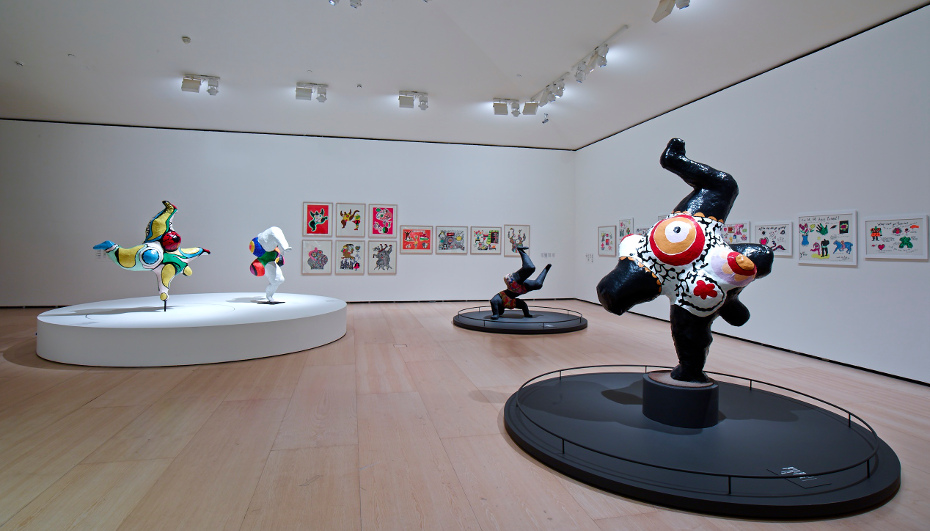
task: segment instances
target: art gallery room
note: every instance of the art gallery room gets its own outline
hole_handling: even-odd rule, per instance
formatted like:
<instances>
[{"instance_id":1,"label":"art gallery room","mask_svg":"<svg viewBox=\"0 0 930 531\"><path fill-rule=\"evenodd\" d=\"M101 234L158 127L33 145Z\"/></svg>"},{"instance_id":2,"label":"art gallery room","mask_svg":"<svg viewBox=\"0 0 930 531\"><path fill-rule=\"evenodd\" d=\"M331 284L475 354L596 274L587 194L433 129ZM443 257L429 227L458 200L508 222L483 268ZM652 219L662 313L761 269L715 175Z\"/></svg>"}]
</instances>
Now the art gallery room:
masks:
<instances>
[{"instance_id":1,"label":"art gallery room","mask_svg":"<svg viewBox=\"0 0 930 531\"><path fill-rule=\"evenodd\" d=\"M930 213L930 7L925 0L338 0L78 2L7 0L0 7L0 529L383 530L926 529L930 518L930 280L927 221Z\"/></svg>"}]
</instances>

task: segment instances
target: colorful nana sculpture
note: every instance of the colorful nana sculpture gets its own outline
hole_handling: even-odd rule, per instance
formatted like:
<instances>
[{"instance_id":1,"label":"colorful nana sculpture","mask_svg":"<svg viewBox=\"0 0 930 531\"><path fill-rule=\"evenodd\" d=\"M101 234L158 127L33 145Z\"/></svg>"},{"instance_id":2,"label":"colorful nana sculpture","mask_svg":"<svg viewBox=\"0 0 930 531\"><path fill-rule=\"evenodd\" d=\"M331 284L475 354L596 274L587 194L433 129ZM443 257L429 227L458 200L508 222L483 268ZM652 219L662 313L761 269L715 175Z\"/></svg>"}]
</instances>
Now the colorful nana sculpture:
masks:
<instances>
[{"instance_id":1,"label":"colorful nana sculpture","mask_svg":"<svg viewBox=\"0 0 930 531\"><path fill-rule=\"evenodd\" d=\"M255 257L250 266L251 273L256 276L265 276L269 283L266 289L266 298L268 303L275 303L273 297L277 289L285 280L282 269L284 262L282 252L292 249L291 248L279 227L274 226L267 229L251 240L249 248Z\"/></svg>"},{"instance_id":2,"label":"colorful nana sculpture","mask_svg":"<svg viewBox=\"0 0 930 531\"><path fill-rule=\"evenodd\" d=\"M623 238L618 248L620 257L617 266L598 283L597 290L599 301L609 312L621 314L637 304L652 300L662 293L671 299L670 324L679 363L671 373L672 379L688 382L708 382L703 370L711 340L711 324L719 316L732 325L741 327L749 318L749 311L738 299L739 292L752 281L770 274L773 260L773 252L762 244L727 244L723 238L723 225L738 193L737 183L731 175L685 157L685 142L680 139L671 139L660 159L662 167L676 174L694 190L675 207L672 215L653 226L648 236L632 235Z\"/></svg>"},{"instance_id":3,"label":"colorful nana sculpture","mask_svg":"<svg viewBox=\"0 0 930 531\"><path fill-rule=\"evenodd\" d=\"M517 297L528 292L540 289L552 264L547 264L543 271L534 279L529 279L536 269L526 252L529 248L522 246L515 246L521 258L521 268L515 272L505 276L504 281L506 288L495 295L490 300L492 311L491 320L498 320L505 309L512 309L519 308L523 311L524 317L531 318L527 303Z\"/></svg>"},{"instance_id":4,"label":"colorful nana sculpture","mask_svg":"<svg viewBox=\"0 0 930 531\"><path fill-rule=\"evenodd\" d=\"M172 229L172 218L178 209L168 201L163 201L164 209L160 212L147 224L144 244L129 248L122 248L108 239L93 248L104 250L114 263L124 269L134 271L153 271L156 276L159 295L166 308L170 283L179 273L189 277L192 273L189 262L204 253L210 254L209 250L201 248L180 248L181 236Z\"/></svg>"}]
</instances>

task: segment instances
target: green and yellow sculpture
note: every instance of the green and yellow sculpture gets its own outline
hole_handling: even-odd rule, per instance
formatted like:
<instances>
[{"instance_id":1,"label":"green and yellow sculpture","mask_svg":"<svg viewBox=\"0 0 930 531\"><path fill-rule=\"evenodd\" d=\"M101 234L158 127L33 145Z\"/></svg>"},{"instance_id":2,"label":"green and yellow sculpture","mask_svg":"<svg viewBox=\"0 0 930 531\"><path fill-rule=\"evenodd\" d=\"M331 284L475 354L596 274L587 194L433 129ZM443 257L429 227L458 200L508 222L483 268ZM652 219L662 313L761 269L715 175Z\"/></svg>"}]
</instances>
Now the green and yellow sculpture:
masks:
<instances>
[{"instance_id":1,"label":"green and yellow sculpture","mask_svg":"<svg viewBox=\"0 0 930 531\"><path fill-rule=\"evenodd\" d=\"M189 277L192 273L189 262L204 253L210 254L209 250L202 248L180 248L181 237L172 227L172 219L178 208L168 201L163 201L164 209L155 216L147 225L145 239L142 244L129 248L123 248L109 240L103 242L94 246L94 249L104 250L114 263L126 270L135 271L152 271L156 274L157 286L160 298L163 302L166 310L170 283L179 273Z\"/></svg>"}]
</instances>

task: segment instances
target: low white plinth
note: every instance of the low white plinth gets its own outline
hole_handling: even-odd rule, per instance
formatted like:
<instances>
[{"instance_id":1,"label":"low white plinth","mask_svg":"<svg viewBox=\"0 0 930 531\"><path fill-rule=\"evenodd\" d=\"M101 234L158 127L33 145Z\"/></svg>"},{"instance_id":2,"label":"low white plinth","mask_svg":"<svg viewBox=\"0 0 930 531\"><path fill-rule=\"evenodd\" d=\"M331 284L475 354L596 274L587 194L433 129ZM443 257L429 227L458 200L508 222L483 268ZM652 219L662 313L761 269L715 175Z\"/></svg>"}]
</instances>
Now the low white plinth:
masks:
<instances>
[{"instance_id":1,"label":"low white plinth","mask_svg":"<svg viewBox=\"0 0 930 531\"><path fill-rule=\"evenodd\" d=\"M120 367L171 366L214 363L267 357L309 349L335 341L346 334L346 302L337 299L311 295L279 293L274 296L281 304L262 304L265 295L252 293L173 294L168 301L168 310L163 312L163 304L156 296L105 301L64 307L38 315L37 355L47 360L78 365Z\"/></svg>"}]
</instances>

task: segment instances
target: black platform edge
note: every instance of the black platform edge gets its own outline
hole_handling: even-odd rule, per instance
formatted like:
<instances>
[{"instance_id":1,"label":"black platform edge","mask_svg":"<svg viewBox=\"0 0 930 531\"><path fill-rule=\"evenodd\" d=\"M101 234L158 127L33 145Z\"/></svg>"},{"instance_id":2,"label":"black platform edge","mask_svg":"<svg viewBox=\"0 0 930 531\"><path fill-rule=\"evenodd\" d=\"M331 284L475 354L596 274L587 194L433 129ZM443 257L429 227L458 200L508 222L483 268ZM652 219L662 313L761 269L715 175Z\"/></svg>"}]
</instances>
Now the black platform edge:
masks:
<instances>
[{"instance_id":1,"label":"black platform edge","mask_svg":"<svg viewBox=\"0 0 930 531\"><path fill-rule=\"evenodd\" d=\"M566 333L585 329L588 323L581 313L573 310L540 306L528 306L533 318L524 318L521 310L510 310L504 311L498 320L490 320L492 310L490 306L479 306L460 310L452 320L452 324L458 327L481 332L529 335Z\"/></svg>"},{"instance_id":2,"label":"black platform edge","mask_svg":"<svg viewBox=\"0 0 930 531\"><path fill-rule=\"evenodd\" d=\"M822 519L865 512L877 508L892 499L900 488L901 476L900 462L891 447L875 435L877 447L873 457L864 463L870 472L867 477L844 488L867 488L867 493L854 498L813 503L803 494L776 498L764 496L736 496L676 489L660 480L648 481L629 480L602 468L565 454L565 438L561 450L537 439L525 429L522 420L529 418L518 410L519 393L539 378L558 373L559 380L563 371L621 366L590 366L565 369L544 374L530 380L507 400L504 410L504 425L508 434L520 448L545 465L568 476L603 490L662 506L699 513L763 520ZM748 380L754 383L759 383L786 390L820 401L814 397L776 385L756 380ZM858 420L874 435L874 430L859 417L846 411ZM642 366L622 366L627 367L659 368L666 369L670 367ZM774 477L765 481L785 481L789 479ZM726 377L743 378L735 375L719 374ZM535 383L547 383L552 378ZM806 403L801 402L809 407L821 409ZM842 409L827 402L823 403Z\"/></svg>"}]
</instances>

